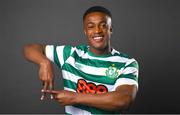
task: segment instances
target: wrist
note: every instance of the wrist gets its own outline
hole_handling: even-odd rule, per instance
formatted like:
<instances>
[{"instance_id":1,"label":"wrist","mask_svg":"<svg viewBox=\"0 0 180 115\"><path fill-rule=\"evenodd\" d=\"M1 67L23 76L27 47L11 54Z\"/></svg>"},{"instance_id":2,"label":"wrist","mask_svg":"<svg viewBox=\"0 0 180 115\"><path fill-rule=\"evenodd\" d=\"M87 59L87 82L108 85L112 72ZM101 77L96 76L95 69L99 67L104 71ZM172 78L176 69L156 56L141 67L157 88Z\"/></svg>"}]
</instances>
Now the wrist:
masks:
<instances>
[{"instance_id":1,"label":"wrist","mask_svg":"<svg viewBox=\"0 0 180 115\"><path fill-rule=\"evenodd\" d=\"M43 58L39 64L39 66L46 66L50 64L51 63L50 60L49 60L45 58L44 59Z\"/></svg>"},{"instance_id":2,"label":"wrist","mask_svg":"<svg viewBox=\"0 0 180 115\"><path fill-rule=\"evenodd\" d=\"M81 96L80 97L81 94L76 92L74 93L73 104L80 104L80 100Z\"/></svg>"}]
</instances>

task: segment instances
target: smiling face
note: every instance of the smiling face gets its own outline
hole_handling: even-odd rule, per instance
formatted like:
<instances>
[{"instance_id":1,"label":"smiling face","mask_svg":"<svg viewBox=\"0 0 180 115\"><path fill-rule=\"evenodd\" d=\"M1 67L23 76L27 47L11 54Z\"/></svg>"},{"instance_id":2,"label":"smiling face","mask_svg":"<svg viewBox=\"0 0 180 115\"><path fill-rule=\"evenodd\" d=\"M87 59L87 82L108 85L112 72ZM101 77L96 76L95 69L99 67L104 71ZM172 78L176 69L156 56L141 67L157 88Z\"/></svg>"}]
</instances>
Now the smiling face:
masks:
<instances>
[{"instance_id":1,"label":"smiling face","mask_svg":"<svg viewBox=\"0 0 180 115\"><path fill-rule=\"evenodd\" d=\"M99 12L94 12L87 14L84 20L84 30L86 37L87 35L89 45L90 47L90 51L91 51L96 54L101 53L109 53L110 47L110 38L112 31L111 18L107 15L105 13Z\"/></svg>"}]
</instances>

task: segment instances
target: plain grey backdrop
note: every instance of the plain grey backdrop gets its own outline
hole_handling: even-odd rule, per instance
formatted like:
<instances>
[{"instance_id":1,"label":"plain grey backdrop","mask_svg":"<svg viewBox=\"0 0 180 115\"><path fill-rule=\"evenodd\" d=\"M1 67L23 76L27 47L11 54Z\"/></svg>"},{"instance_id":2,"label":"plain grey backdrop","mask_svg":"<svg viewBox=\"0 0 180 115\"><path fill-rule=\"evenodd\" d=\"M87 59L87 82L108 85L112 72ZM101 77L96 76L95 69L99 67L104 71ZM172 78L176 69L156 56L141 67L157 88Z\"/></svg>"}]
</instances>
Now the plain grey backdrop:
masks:
<instances>
[{"instance_id":1,"label":"plain grey backdrop","mask_svg":"<svg viewBox=\"0 0 180 115\"><path fill-rule=\"evenodd\" d=\"M135 101L131 108L124 113L180 113L180 49L180 0L0 0L0 79L0 113L64 113L64 107L54 101L47 100L45 101L40 101L40 92L42 85L38 77L38 66L25 60L23 56L22 49L25 44L32 43L36 43L62 45L66 44L75 46L79 44L86 43L86 38L83 32L82 23L82 17L85 10L94 5L101 5L106 7L112 12L113 20L113 34L111 39L113 47L122 52L126 53L134 58L138 61L140 66L139 79L139 90ZM61 77L61 72L55 65L55 89L62 89L63 85Z\"/></svg>"}]
</instances>

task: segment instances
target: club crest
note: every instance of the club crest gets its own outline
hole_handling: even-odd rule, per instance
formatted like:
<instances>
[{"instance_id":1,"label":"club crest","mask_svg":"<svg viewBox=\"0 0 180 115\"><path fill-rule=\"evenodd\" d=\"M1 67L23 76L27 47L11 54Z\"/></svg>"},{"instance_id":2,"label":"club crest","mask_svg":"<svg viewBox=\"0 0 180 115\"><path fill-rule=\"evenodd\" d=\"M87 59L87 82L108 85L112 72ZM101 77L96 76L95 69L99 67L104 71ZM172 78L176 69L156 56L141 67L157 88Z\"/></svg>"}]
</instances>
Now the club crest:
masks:
<instances>
[{"instance_id":1,"label":"club crest","mask_svg":"<svg viewBox=\"0 0 180 115\"><path fill-rule=\"evenodd\" d=\"M110 78L114 78L118 77L119 73L119 71L117 67L115 67L115 64L111 64L113 65L111 66L107 69L105 73L106 73L106 76Z\"/></svg>"}]
</instances>

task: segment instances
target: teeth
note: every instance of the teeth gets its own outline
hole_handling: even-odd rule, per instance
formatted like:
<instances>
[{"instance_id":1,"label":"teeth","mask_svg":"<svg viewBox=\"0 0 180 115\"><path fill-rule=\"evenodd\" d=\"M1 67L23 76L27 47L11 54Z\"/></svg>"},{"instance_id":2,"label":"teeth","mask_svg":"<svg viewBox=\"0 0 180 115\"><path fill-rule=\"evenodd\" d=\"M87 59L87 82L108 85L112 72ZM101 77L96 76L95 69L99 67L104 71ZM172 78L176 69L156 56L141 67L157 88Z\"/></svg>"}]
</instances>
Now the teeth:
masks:
<instances>
[{"instance_id":1,"label":"teeth","mask_svg":"<svg viewBox=\"0 0 180 115\"><path fill-rule=\"evenodd\" d=\"M102 37L94 37L95 41L96 40L102 39Z\"/></svg>"}]
</instances>

